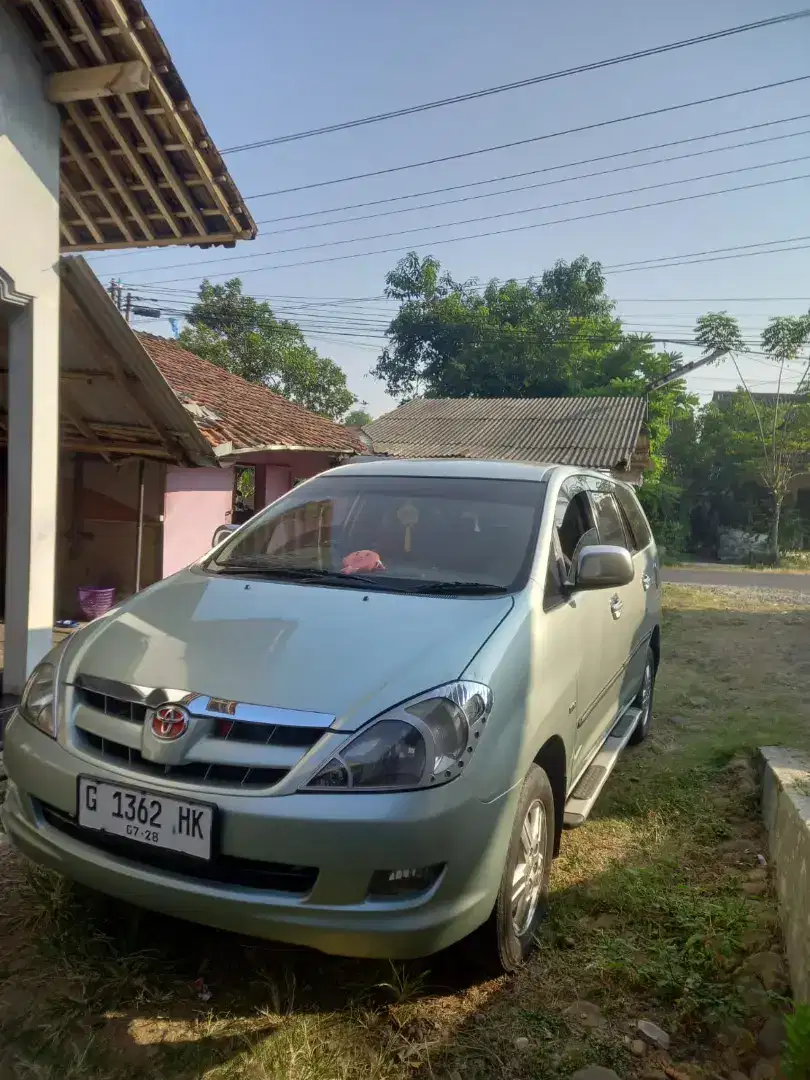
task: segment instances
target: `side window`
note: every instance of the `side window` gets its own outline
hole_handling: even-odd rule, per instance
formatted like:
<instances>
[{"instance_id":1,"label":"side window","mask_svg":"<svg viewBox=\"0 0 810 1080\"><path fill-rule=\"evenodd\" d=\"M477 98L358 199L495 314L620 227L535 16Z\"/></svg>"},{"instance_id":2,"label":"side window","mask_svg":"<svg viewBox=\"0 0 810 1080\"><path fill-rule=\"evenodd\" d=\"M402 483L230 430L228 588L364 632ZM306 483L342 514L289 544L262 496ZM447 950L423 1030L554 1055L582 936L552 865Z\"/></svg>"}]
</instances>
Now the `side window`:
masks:
<instances>
[{"instance_id":1,"label":"side window","mask_svg":"<svg viewBox=\"0 0 810 1080\"><path fill-rule=\"evenodd\" d=\"M637 498L630 488L616 484L615 495L623 512L631 534L631 538L634 551L642 551L651 544L652 536L650 528L643 510Z\"/></svg>"},{"instance_id":2,"label":"side window","mask_svg":"<svg viewBox=\"0 0 810 1080\"><path fill-rule=\"evenodd\" d=\"M600 542L603 544L624 547L628 546L627 538L619 509L612 492L601 490L592 492L592 498Z\"/></svg>"},{"instance_id":3,"label":"side window","mask_svg":"<svg viewBox=\"0 0 810 1080\"><path fill-rule=\"evenodd\" d=\"M555 507L554 528L548 566L544 607L547 609L562 601L565 597L564 585L578 551L584 544L598 542L590 505L586 491L585 483L577 477L565 482L561 489Z\"/></svg>"}]
</instances>

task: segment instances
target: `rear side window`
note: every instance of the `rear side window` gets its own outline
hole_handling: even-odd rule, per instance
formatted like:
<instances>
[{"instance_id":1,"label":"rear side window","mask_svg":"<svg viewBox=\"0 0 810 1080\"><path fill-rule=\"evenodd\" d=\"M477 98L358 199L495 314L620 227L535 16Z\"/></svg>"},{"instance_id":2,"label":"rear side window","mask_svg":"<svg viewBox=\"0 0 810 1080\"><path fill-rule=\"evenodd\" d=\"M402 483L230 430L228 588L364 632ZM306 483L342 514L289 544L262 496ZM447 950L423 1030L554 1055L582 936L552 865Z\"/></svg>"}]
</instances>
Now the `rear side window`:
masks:
<instances>
[{"instance_id":1,"label":"rear side window","mask_svg":"<svg viewBox=\"0 0 810 1080\"><path fill-rule=\"evenodd\" d=\"M630 529L633 547L635 551L642 551L651 544L652 536L650 528L643 510L634 493L628 488L616 485L615 493Z\"/></svg>"},{"instance_id":2,"label":"rear side window","mask_svg":"<svg viewBox=\"0 0 810 1080\"><path fill-rule=\"evenodd\" d=\"M601 544L627 547L627 539L619 510L612 494L607 491L594 491L591 495Z\"/></svg>"}]
</instances>

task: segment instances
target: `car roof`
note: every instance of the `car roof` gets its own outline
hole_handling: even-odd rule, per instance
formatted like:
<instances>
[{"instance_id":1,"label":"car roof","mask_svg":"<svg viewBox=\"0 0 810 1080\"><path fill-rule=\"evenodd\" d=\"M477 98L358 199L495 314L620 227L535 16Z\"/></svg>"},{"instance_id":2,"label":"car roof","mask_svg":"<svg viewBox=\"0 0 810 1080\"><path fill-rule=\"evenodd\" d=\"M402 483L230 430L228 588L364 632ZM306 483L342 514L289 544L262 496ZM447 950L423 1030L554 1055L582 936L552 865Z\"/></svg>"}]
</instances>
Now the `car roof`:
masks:
<instances>
[{"instance_id":1,"label":"car roof","mask_svg":"<svg viewBox=\"0 0 810 1080\"><path fill-rule=\"evenodd\" d=\"M462 477L484 479L523 480L538 482L547 482L553 472L560 470L563 474L589 472L590 470L573 469L569 467L550 464L533 464L492 460L367 458L358 459L330 471L330 475L408 476L415 477Z\"/></svg>"}]
</instances>

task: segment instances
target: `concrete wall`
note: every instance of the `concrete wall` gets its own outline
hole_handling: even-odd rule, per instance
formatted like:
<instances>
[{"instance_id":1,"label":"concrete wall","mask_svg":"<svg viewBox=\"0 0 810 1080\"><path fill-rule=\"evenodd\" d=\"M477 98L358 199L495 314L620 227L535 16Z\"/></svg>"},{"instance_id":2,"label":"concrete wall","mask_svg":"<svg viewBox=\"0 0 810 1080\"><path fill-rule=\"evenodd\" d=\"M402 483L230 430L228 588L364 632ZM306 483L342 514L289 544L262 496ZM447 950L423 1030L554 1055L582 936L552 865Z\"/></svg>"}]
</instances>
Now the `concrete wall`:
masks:
<instances>
[{"instance_id":1,"label":"concrete wall","mask_svg":"<svg viewBox=\"0 0 810 1080\"><path fill-rule=\"evenodd\" d=\"M59 253L59 115L56 107L46 102L45 78L16 20L0 1L0 196L0 265L13 279L17 292L36 297L58 291L55 266Z\"/></svg>"},{"instance_id":2,"label":"concrete wall","mask_svg":"<svg viewBox=\"0 0 810 1080\"><path fill-rule=\"evenodd\" d=\"M30 670L51 647L54 597L58 458L59 316L59 113L47 102L45 79L11 6L0 0L0 301L8 327L9 376L8 381L8 501L13 510L8 523L5 609L6 643L3 683L6 692L20 692Z\"/></svg>"},{"instance_id":3,"label":"concrete wall","mask_svg":"<svg viewBox=\"0 0 810 1080\"><path fill-rule=\"evenodd\" d=\"M780 916L790 972L793 993L796 1000L810 1002L810 759L781 747L764 747L760 752L763 775L763 814L769 837L769 846L780 907Z\"/></svg>"},{"instance_id":4,"label":"concrete wall","mask_svg":"<svg viewBox=\"0 0 810 1080\"><path fill-rule=\"evenodd\" d=\"M231 521L234 475L231 467L185 468L171 466L166 470L163 535L163 577L173 574L198 558L210 549L213 532L220 525Z\"/></svg>"}]
</instances>

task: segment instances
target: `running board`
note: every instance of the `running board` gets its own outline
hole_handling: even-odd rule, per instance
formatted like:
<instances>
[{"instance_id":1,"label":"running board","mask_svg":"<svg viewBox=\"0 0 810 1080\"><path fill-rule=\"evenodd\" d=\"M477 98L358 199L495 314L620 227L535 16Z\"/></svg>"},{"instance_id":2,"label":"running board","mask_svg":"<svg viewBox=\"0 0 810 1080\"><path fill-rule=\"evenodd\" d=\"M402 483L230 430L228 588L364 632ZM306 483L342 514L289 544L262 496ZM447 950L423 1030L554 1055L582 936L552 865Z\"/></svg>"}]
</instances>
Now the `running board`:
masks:
<instances>
[{"instance_id":1,"label":"running board","mask_svg":"<svg viewBox=\"0 0 810 1080\"><path fill-rule=\"evenodd\" d=\"M641 716L641 709L632 707L626 710L609 734L602 747L579 781L566 802L564 816L564 826L570 828L582 825L587 819L597 799L618 761L621 752L627 744Z\"/></svg>"}]
</instances>

